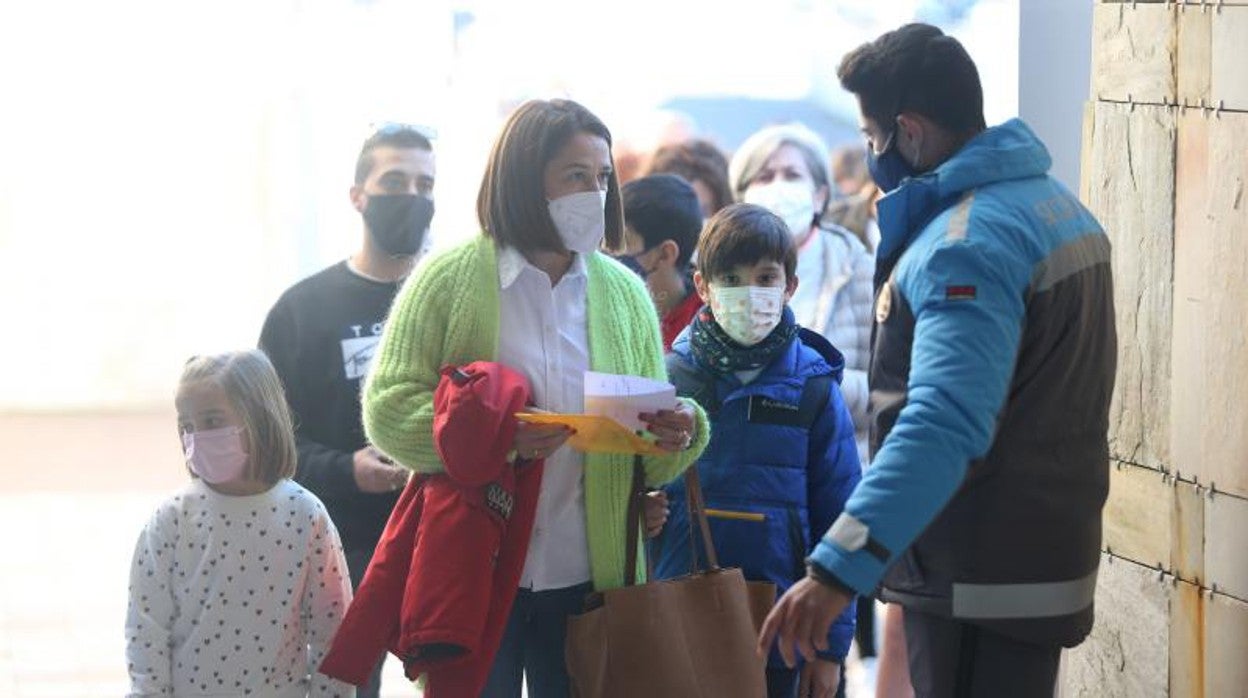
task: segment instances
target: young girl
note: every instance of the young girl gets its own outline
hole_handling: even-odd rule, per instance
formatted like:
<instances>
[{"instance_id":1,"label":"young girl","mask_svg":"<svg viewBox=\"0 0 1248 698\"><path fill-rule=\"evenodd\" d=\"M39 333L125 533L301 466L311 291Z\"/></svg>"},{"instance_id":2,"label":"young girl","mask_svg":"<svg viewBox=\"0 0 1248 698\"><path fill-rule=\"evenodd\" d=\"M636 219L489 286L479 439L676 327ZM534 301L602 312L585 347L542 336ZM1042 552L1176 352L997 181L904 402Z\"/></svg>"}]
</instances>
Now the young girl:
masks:
<instances>
[{"instance_id":1,"label":"young girl","mask_svg":"<svg viewBox=\"0 0 1248 698\"><path fill-rule=\"evenodd\" d=\"M296 456L291 419L279 380L269 360L257 350L191 358L184 369L176 397L179 431L192 480L184 490L159 506L138 539L132 565L126 630L130 696L261 696L277 698L355 695L352 687L317 674L315 670L350 600L351 592L338 535L320 500L292 481Z\"/></svg>"}]
</instances>

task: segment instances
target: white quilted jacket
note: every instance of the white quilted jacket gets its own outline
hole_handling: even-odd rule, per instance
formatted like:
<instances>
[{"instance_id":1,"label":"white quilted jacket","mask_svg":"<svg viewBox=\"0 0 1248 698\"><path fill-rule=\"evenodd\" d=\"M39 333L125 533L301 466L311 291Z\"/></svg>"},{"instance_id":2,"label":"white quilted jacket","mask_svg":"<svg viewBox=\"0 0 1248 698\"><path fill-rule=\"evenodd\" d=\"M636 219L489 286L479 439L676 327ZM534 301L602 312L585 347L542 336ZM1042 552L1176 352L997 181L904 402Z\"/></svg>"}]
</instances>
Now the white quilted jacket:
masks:
<instances>
[{"instance_id":1,"label":"white quilted jacket","mask_svg":"<svg viewBox=\"0 0 1248 698\"><path fill-rule=\"evenodd\" d=\"M841 388L855 425L857 446L862 464L867 465L868 409L868 393L867 375L870 352L870 340L873 317L873 279L875 260L854 234L838 226L821 227L819 236L804 246L800 252L798 266L799 289L790 303L799 324L822 334L844 355L845 367Z\"/></svg>"}]
</instances>

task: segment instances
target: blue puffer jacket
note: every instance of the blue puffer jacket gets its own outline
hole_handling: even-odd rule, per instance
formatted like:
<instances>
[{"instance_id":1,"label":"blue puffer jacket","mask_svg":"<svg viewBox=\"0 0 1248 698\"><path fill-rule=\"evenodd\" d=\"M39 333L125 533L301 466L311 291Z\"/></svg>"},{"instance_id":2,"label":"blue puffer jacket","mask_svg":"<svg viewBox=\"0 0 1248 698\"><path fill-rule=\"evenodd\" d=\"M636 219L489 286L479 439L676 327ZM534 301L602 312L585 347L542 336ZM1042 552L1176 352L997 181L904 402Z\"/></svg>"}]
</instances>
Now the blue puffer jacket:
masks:
<instances>
[{"instance_id":1,"label":"blue puffer jacket","mask_svg":"<svg viewBox=\"0 0 1248 698\"><path fill-rule=\"evenodd\" d=\"M825 339L805 330L755 380L744 386L735 376L714 381L721 407L712 417L712 440L696 464L708 509L723 512L710 517L711 532L721 566L741 568L746 579L773 582L781 593L806 574L805 557L839 514L861 475L853 424L838 385L843 365L841 354ZM672 513L662 534L651 542L657 578L672 578L688 573L690 566L689 530L683 479L665 486ZM791 425L808 378L831 374L827 403L809 429ZM844 660L855 628L852 603L829 631L829 650L819 656L826 659ZM688 329L674 342L673 351L687 365L694 367ZM773 649L770 665L782 667L778 653Z\"/></svg>"}]
</instances>

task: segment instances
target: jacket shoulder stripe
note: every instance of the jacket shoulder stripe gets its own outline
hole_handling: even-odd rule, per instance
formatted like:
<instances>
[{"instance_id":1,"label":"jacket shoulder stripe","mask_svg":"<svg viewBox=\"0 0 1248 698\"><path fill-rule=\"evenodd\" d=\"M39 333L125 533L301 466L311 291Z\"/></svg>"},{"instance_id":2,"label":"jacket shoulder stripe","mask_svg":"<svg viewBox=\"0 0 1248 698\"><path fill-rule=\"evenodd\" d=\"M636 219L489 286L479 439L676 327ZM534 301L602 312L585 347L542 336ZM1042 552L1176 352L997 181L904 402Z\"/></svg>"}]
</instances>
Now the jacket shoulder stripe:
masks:
<instances>
[{"instance_id":1,"label":"jacket shoulder stripe","mask_svg":"<svg viewBox=\"0 0 1248 698\"><path fill-rule=\"evenodd\" d=\"M1057 248L1035 266L1032 276L1030 287L1032 292L1041 293L1049 290L1058 283L1069 277L1096 265L1109 263L1111 256L1111 244L1106 236L1098 232L1084 235Z\"/></svg>"},{"instance_id":2,"label":"jacket shoulder stripe","mask_svg":"<svg viewBox=\"0 0 1248 698\"><path fill-rule=\"evenodd\" d=\"M971 209L975 196L975 190L970 190L960 200L949 221L946 236L946 241L957 241L966 239Z\"/></svg>"}]
</instances>

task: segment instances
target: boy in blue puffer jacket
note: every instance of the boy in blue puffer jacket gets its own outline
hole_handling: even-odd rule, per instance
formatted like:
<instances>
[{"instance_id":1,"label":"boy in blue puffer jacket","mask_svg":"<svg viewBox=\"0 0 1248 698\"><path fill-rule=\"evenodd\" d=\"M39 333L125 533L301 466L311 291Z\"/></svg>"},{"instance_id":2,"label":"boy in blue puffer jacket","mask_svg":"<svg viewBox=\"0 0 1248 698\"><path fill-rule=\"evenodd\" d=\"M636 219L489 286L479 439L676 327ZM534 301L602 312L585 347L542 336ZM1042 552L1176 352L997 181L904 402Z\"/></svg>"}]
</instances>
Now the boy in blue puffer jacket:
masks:
<instances>
[{"instance_id":1,"label":"boy in blue puffer jacket","mask_svg":"<svg viewBox=\"0 0 1248 698\"><path fill-rule=\"evenodd\" d=\"M708 221L698 242L699 259L693 282L705 306L675 342L668 360L669 376L681 395L698 400L711 419L713 436L697 464L713 538L721 566L741 568L746 579L773 582L781 593L806 574L806 556L837 517L861 476L852 421L838 386L844 359L822 336L799 327L787 304L797 286L795 243L784 221L762 207L742 204L725 208ZM830 629L828 649L810 666L787 667L773 650L767 672L769 697L791 697L810 682L800 695L843 696L843 662L853 636L854 616L851 606ZM691 566L684 481L675 481L664 488L672 510L663 532L651 542L657 578L669 578L688 573Z\"/></svg>"}]
</instances>

